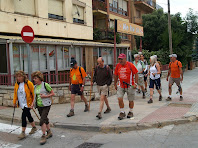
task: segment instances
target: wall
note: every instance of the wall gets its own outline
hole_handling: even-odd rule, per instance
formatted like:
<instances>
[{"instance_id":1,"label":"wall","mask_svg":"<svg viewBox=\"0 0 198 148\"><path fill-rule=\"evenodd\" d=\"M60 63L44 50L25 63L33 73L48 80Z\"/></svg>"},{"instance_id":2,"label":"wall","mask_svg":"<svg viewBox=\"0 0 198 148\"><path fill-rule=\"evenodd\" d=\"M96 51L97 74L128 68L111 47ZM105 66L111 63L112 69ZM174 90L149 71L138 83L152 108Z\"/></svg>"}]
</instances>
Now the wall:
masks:
<instances>
[{"instance_id":1,"label":"wall","mask_svg":"<svg viewBox=\"0 0 198 148\"><path fill-rule=\"evenodd\" d=\"M66 84L62 85L51 85L53 90L55 94L55 96L53 98L53 103L56 104L70 103L70 94L71 94L69 90L68 89L68 85ZM14 86L0 86L0 106L13 106ZM99 94L97 93L97 89L96 85L94 85L93 90L91 94L91 98L93 98L95 100L99 100ZM90 96L90 86L88 85L89 86L85 86L84 91L85 99L86 97L89 102ZM110 96L116 94L113 83L112 84L110 87ZM80 96L76 96L75 101L75 102L79 102L81 101Z\"/></svg>"},{"instance_id":2,"label":"wall","mask_svg":"<svg viewBox=\"0 0 198 148\"><path fill-rule=\"evenodd\" d=\"M14 13L14 5L12 0L3 0L5 1L0 1L1 2L0 9L0 32L7 33L13 33L20 34L23 26L28 25L32 27L34 31L35 35L47 36L60 37L68 38L93 40L93 27L92 6L92 1L90 0L80 0L85 3L86 3L85 14L85 24L79 24L73 23L72 4L72 0L66 0L63 4L64 9L63 10L64 15L63 16L67 19L65 20L58 20L48 19L48 0L35 0L36 10L36 16L31 16L19 14Z\"/></svg>"}]
</instances>

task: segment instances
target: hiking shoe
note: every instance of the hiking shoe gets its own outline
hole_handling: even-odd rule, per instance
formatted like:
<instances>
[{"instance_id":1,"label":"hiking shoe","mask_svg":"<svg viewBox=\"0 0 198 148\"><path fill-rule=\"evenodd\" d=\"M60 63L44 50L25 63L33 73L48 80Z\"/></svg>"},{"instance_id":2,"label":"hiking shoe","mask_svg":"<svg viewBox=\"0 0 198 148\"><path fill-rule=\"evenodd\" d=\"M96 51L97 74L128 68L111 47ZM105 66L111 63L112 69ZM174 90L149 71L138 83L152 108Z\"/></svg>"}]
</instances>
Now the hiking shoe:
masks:
<instances>
[{"instance_id":1,"label":"hiking shoe","mask_svg":"<svg viewBox=\"0 0 198 148\"><path fill-rule=\"evenodd\" d=\"M74 110L71 109L68 115L66 116L68 117L70 117L74 116Z\"/></svg>"},{"instance_id":2,"label":"hiking shoe","mask_svg":"<svg viewBox=\"0 0 198 148\"><path fill-rule=\"evenodd\" d=\"M30 135L35 133L37 130L37 128L36 127L32 127L31 131L29 133Z\"/></svg>"},{"instance_id":3,"label":"hiking shoe","mask_svg":"<svg viewBox=\"0 0 198 148\"><path fill-rule=\"evenodd\" d=\"M47 140L46 141L46 136L44 135L41 136L40 145L44 145L45 144Z\"/></svg>"},{"instance_id":4,"label":"hiking shoe","mask_svg":"<svg viewBox=\"0 0 198 148\"><path fill-rule=\"evenodd\" d=\"M145 92L147 92L147 89L145 89Z\"/></svg>"},{"instance_id":5,"label":"hiking shoe","mask_svg":"<svg viewBox=\"0 0 198 148\"><path fill-rule=\"evenodd\" d=\"M99 119L103 118L102 117L100 111L96 117Z\"/></svg>"},{"instance_id":6,"label":"hiking shoe","mask_svg":"<svg viewBox=\"0 0 198 148\"><path fill-rule=\"evenodd\" d=\"M180 96L180 101L183 101L183 96Z\"/></svg>"},{"instance_id":7,"label":"hiking shoe","mask_svg":"<svg viewBox=\"0 0 198 148\"><path fill-rule=\"evenodd\" d=\"M142 90L138 89L138 93L141 93L141 91Z\"/></svg>"},{"instance_id":8,"label":"hiking shoe","mask_svg":"<svg viewBox=\"0 0 198 148\"><path fill-rule=\"evenodd\" d=\"M125 112L123 113L124 112L120 112L118 119L121 120L126 116Z\"/></svg>"},{"instance_id":9,"label":"hiking shoe","mask_svg":"<svg viewBox=\"0 0 198 148\"><path fill-rule=\"evenodd\" d=\"M133 112L130 112L130 110L127 116L127 118L132 118L133 116Z\"/></svg>"},{"instance_id":10,"label":"hiking shoe","mask_svg":"<svg viewBox=\"0 0 198 148\"><path fill-rule=\"evenodd\" d=\"M18 139L21 140L25 138L26 137L25 132L21 132L21 133L22 134L18 135Z\"/></svg>"},{"instance_id":11,"label":"hiking shoe","mask_svg":"<svg viewBox=\"0 0 198 148\"><path fill-rule=\"evenodd\" d=\"M51 131L50 128L47 132L46 139L51 138L53 136Z\"/></svg>"},{"instance_id":12,"label":"hiking shoe","mask_svg":"<svg viewBox=\"0 0 198 148\"><path fill-rule=\"evenodd\" d=\"M108 107L104 113L105 114L111 112L111 109L109 108Z\"/></svg>"},{"instance_id":13,"label":"hiking shoe","mask_svg":"<svg viewBox=\"0 0 198 148\"><path fill-rule=\"evenodd\" d=\"M153 102L153 100L151 98L148 102L148 104L154 103Z\"/></svg>"},{"instance_id":14,"label":"hiking shoe","mask_svg":"<svg viewBox=\"0 0 198 148\"><path fill-rule=\"evenodd\" d=\"M162 96L160 94L159 99L159 101L162 101Z\"/></svg>"},{"instance_id":15,"label":"hiking shoe","mask_svg":"<svg viewBox=\"0 0 198 148\"><path fill-rule=\"evenodd\" d=\"M89 109L88 105L85 105L85 107L84 112L90 111L89 110Z\"/></svg>"},{"instance_id":16,"label":"hiking shoe","mask_svg":"<svg viewBox=\"0 0 198 148\"><path fill-rule=\"evenodd\" d=\"M167 101L171 101L173 99L169 96L166 100Z\"/></svg>"}]
</instances>

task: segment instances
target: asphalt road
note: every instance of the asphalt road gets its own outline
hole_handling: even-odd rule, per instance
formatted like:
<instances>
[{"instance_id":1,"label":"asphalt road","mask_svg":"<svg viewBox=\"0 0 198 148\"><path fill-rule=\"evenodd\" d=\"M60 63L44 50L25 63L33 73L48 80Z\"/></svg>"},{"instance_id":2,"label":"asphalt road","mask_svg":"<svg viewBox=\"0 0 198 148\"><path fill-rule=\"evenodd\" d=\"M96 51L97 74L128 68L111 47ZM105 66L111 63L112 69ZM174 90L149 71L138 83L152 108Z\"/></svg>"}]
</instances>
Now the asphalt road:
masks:
<instances>
[{"instance_id":1,"label":"asphalt road","mask_svg":"<svg viewBox=\"0 0 198 148\"><path fill-rule=\"evenodd\" d=\"M7 148L35 148L39 147L54 148L77 148L75 147L82 148L117 148L198 148L198 126L197 122L187 124L179 125L171 125L158 129L152 129L137 131L133 131L125 133L112 133L106 134L102 133L81 131L52 128L53 133L53 137L49 139L44 146L40 146L39 144L41 133L40 129L35 134L31 136L27 136L27 138L23 140L19 141L17 137L21 130L19 122L12 126L12 128L9 122L1 121L0 119L0 147ZM27 133L31 129L27 128Z\"/></svg>"}]
</instances>

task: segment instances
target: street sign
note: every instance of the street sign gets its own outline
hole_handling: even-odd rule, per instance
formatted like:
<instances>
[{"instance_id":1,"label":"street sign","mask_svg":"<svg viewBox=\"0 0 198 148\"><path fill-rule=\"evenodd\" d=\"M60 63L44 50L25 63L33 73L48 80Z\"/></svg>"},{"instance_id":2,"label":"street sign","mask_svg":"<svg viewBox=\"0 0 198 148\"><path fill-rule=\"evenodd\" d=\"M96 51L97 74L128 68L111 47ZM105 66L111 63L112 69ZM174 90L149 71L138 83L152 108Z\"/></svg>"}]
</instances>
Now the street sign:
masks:
<instances>
[{"instance_id":1,"label":"street sign","mask_svg":"<svg viewBox=\"0 0 198 148\"><path fill-rule=\"evenodd\" d=\"M34 33L33 29L29 26L24 26L21 31L21 36L24 42L29 43L31 43L34 39Z\"/></svg>"}]
</instances>

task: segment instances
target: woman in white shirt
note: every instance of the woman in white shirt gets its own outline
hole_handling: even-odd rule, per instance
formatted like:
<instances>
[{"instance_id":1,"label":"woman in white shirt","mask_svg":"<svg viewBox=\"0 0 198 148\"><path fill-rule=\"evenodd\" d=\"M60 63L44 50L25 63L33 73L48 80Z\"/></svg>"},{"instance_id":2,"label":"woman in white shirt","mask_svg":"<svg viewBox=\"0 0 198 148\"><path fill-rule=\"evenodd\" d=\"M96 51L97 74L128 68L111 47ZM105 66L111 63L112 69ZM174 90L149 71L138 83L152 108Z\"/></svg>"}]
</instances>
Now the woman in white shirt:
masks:
<instances>
[{"instance_id":1,"label":"woman in white shirt","mask_svg":"<svg viewBox=\"0 0 198 148\"><path fill-rule=\"evenodd\" d=\"M150 59L150 64L149 73L148 73L150 76L150 86L149 84L150 92L150 100L148 101L149 105L151 103L153 103L153 97L154 85L155 85L157 90L159 94L159 101L162 101L162 97L160 87L160 75L161 73L160 66L157 62L156 58L153 56L151 56Z\"/></svg>"}]
</instances>

